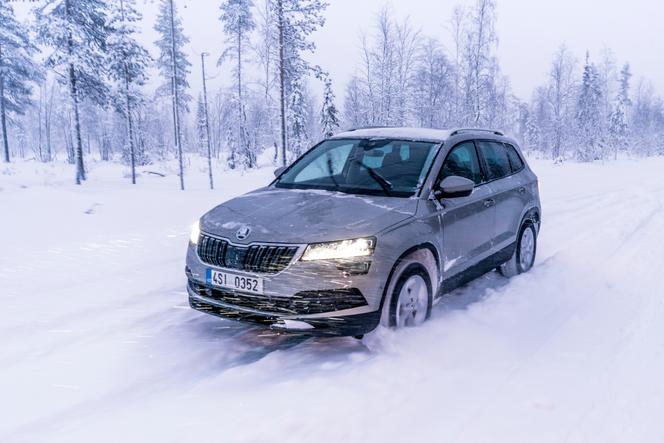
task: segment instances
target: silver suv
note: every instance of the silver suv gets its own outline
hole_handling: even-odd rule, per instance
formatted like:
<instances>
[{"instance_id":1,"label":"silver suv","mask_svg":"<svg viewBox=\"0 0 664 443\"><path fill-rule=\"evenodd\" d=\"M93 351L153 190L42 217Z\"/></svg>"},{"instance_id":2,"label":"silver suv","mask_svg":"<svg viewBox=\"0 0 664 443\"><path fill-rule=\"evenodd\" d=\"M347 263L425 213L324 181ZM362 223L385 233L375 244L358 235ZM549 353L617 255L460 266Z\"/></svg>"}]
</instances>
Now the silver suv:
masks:
<instances>
[{"instance_id":1,"label":"silver suv","mask_svg":"<svg viewBox=\"0 0 664 443\"><path fill-rule=\"evenodd\" d=\"M514 140L496 131L471 129L441 130L398 128L369 128L342 133L315 146L287 168L275 170L276 179L268 186L221 204L203 216L193 229L187 255L186 271L190 306L197 310L222 317L263 324L278 330L319 335L363 335L381 324L394 327L417 326L427 319L436 300L444 294L495 268L508 277L530 270L534 263L541 215L537 178L528 166Z\"/></svg>"}]
</instances>

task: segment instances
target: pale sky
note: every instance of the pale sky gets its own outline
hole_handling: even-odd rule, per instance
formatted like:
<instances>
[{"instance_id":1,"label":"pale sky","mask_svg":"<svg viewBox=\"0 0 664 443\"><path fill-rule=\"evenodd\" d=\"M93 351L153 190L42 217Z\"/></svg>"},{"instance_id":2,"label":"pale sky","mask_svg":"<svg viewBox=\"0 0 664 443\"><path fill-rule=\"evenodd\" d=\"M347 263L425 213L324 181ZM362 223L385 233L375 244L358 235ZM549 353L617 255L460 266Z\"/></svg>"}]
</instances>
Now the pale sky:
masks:
<instances>
[{"instance_id":1,"label":"pale sky","mask_svg":"<svg viewBox=\"0 0 664 443\"><path fill-rule=\"evenodd\" d=\"M509 76L514 93L522 99L529 99L534 88L543 83L553 54L561 43L566 43L581 62L587 49L598 62L604 47L612 50L619 64L629 61L636 77L643 76L651 80L660 93L664 91L664 37L662 33L664 17L664 3L658 0L498 0L498 19L497 28L499 39L498 55L504 72ZM472 0L329 0L326 26L314 35L318 48L317 53L308 59L332 73L337 96L342 100L344 87L360 60L359 36L363 31L370 32L376 15L385 5L389 5L400 20L409 16L412 24L421 28L425 35L437 37L451 50L451 41L448 28L450 14L455 4L473 4ZM195 97L200 89L200 52L205 51L214 54L209 64L210 87L214 89L228 81L225 67L217 68L213 62L223 50L223 34L218 20L220 0L175 0L184 19L185 33L192 39L189 50L193 67L191 81ZM142 38L153 54L156 50L152 43L157 38L153 29L157 0L138 0L139 4L144 5L144 34ZM27 10L28 4L14 3L17 10Z\"/></svg>"}]
</instances>

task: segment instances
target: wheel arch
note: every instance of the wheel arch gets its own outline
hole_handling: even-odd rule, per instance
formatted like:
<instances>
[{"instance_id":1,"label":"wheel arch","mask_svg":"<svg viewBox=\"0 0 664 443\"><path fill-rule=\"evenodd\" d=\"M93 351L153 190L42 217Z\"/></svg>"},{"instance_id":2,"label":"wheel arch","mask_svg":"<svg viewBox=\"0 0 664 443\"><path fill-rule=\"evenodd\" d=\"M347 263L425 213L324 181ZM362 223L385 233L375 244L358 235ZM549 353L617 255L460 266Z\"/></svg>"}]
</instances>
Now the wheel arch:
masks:
<instances>
[{"instance_id":1,"label":"wheel arch","mask_svg":"<svg viewBox=\"0 0 664 443\"><path fill-rule=\"evenodd\" d=\"M519 231L523 225L527 222L531 222L535 227L537 235L539 234L541 223L540 210L536 207L532 207L526 211L522 218L518 227Z\"/></svg>"}]
</instances>

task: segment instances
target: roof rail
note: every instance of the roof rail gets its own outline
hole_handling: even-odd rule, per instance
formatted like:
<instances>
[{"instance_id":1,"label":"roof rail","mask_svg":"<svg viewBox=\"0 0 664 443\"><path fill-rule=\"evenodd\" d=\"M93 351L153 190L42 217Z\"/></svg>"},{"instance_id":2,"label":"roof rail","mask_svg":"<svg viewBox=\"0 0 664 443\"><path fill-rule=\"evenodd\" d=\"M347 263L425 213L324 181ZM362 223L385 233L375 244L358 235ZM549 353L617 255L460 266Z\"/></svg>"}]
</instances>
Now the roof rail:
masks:
<instances>
[{"instance_id":1,"label":"roof rail","mask_svg":"<svg viewBox=\"0 0 664 443\"><path fill-rule=\"evenodd\" d=\"M371 129L383 129L396 128L392 126L365 126L363 127L357 127L348 129L345 131L343 132L352 132L360 130Z\"/></svg>"},{"instance_id":2,"label":"roof rail","mask_svg":"<svg viewBox=\"0 0 664 443\"><path fill-rule=\"evenodd\" d=\"M458 128L460 129L455 129L450 135L450 137L453 136L466 132L482 132L491 133L498 136L502 136L506 135L503 132L495 130L490 129L472 128Z\"/></svg>"}]
</instances>

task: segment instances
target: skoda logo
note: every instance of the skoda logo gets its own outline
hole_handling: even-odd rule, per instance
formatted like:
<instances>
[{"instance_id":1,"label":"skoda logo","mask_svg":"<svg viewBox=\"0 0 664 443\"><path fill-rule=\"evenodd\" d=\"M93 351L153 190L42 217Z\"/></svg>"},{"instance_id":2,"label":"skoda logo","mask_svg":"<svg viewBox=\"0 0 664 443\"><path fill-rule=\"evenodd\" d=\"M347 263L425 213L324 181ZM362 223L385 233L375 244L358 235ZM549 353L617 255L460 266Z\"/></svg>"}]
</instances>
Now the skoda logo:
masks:
<instances>
[{"instance_id":1,"label":"skoda logo","mask_svg":"<svg viewBox=\"0 0 664 443\"><path fill-rule=\"evenodd\" d=\"M236 233L236 238L239 240L244 240L249 236L251 232L251 228L248 226L242 226Z\"/></svg>"}]
</instances>

